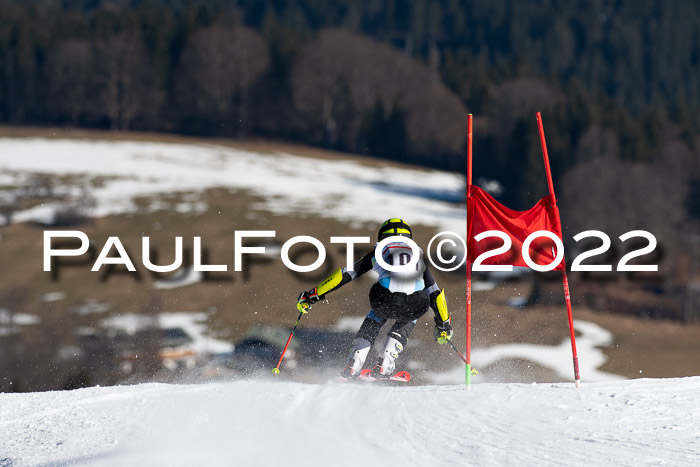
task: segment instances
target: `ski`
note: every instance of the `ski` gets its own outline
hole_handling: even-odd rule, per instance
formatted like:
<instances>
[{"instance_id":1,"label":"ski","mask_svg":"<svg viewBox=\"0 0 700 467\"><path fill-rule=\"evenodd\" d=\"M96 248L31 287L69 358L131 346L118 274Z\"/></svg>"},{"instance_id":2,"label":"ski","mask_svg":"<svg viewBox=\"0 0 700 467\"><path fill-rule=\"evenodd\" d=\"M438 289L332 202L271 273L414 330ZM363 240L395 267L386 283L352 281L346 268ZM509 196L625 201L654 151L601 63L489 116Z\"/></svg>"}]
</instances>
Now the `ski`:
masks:
<instances>
[{"instance_id":1,"label":"ski","mask_svg":"<svg viewBox=\"0 0 700 467\"><path fill-rule=\"evenodd\" d=\"M338 376L334 378L334 381L340 383L345 383L354 381L371 382L395 382L406 383L411 380L411 374L406 371L400 371L393 375L387 377L385 376L374 376L371 369L365 369L355 376Z\"/></svg>"},{"instance_id":2,"label":"ski","mask_svg":"<svg viewBox=\"0 0 700 467\"><path fill-rule=\"evenodd\" d=\"M370 382L381 381L389 381L405 383L409 382L411 380L411 376L409 372L405 371L400 371L390 376L374 376L371 369L363 369L357 378L362 381Z\"/></svg>"}]
</instances>

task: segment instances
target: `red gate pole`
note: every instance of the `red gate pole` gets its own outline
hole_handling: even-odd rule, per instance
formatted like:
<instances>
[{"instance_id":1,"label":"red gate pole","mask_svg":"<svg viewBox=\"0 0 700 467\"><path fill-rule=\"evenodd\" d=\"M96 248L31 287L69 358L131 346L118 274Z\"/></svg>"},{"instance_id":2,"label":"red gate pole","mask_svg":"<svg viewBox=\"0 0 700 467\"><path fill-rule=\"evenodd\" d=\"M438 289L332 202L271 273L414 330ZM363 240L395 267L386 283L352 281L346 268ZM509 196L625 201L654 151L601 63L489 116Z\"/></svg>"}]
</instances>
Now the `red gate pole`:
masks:
<instances>
[{"instance_id":1,"label":"red gate pole","mask_svg":"<svg viewBox=\"0 0 700 467\"><path fill-rule=\"evenodd\" d=\"M581 388L578 358L575 340L575 333L573 323L573 318L569 286L566 270L566 265L565 258L563 258L564 269L562 271L562 278L566 304L572 351L575 380L576 387ZM556 207L556 201L547 150L541 115L538 111L536 117L538 125L540 141L543 155L547 178L549 193L553 199L555 209ZM559 230L561 233L561 223L559 219Z\"/></svg>"},{"instance_id":2,"label":"red gate pole","mask_svg":"<svg viewBox=\"0 0 700 467\"><path fill-rule=\"evenodd\" d=\"M469 231L469 219L467 219L467 233L465 254L467 286L466 297L466 359L465 378L466 390L471 389L471 378L472 374L471 361L471 264L468 258L468 248L470 232ZM468 146L467 151L468 155L467 178L467 218L468 216L468 206L472 182L472 149L473 131L472 114L468 114Z\"/></svg>"}]
</instances>

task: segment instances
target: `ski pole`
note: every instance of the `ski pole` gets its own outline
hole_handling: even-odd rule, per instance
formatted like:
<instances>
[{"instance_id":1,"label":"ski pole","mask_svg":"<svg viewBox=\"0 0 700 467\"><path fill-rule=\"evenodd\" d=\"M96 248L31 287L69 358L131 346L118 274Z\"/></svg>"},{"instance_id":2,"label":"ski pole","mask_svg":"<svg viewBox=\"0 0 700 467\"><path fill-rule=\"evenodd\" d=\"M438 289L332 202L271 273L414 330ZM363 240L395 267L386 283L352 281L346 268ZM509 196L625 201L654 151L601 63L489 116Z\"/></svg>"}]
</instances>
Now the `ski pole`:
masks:
<instances>
[{"instance_id":1,"label":"ski pole","mask_svg":"<svg viewBox=\"0 0 700 467\"><path fill-rule=\"evenodd\" d=\"M299 313L299 315L287 341L277 365L272 371L273 375L278 375L280 372L279 368L286 352L293 336L296 329L302 317L306 312L305 310Z\"/></svg>"},{"instance_id":2,"label":"ski pole","mask_svg":"<svg viewBox=\"0 0 700 467\"><path fill-rule=\"evenodd\" d=\"M448 342L452 348L460 357L466 364L467 362L467 361L460 351L459 351L451 340L448 340Z\"/></svg>"},{"instance_id":3,"label":"ski pole","mask_svg":"<svg viewBox=\"0 0 700 467\"><path fill-rule=\"evenodd\" d=\"M450 340L448 342L455 351L465 363L466 365L467 361L466 359L463 355ZM476 375L480 374L479 373L477 369L471 369L471 367L468 371L470 376Z\"/></svg>"}]
</instances>

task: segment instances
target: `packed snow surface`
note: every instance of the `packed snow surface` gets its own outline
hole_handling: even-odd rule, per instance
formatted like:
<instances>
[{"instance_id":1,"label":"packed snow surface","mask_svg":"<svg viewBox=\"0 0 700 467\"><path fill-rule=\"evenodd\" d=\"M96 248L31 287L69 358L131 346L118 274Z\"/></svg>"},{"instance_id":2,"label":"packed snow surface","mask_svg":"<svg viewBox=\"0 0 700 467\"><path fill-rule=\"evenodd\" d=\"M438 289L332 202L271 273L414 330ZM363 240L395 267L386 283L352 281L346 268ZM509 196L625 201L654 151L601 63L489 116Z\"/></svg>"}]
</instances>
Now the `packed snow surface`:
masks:
<instances>
[{"instance_id":1,"label":"packed snow surface","mask_svg":"<svg viewBox=\"0 0 700 467\"><path fill-rule=\"evenodd\" d=\"M0 395L0 465L136 465L339 466L514 465L700 465L700 406L696 403L700 389L700 377L677 379L646 379L584 384L580 390L569 384L474 384L469 392L462 386L380 386L373 383L346 383L306 384L267 380L187 385L148 384L57 392Z\"/></svg>"}]
</instances>

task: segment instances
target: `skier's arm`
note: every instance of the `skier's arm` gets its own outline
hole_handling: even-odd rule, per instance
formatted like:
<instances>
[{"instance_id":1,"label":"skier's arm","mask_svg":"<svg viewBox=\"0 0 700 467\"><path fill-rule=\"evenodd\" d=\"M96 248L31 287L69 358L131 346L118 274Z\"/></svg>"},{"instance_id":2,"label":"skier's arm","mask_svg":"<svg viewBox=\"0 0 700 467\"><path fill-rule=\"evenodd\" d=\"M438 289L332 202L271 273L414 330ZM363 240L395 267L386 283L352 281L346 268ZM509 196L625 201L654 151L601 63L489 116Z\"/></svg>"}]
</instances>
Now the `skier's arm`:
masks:
<instances>
[{"instance_id":1,"label":"skier's arm","mask_svg":"<svg viewBox=\"0 0 700 467\"><path fill-rule=\"evenodd\" d=\"M360 276L364 274L373 268L374 251L372 250L355 263L351 271L344 268L339 268L318 286L308 291L303 292L299 295L297 306L300 312L305 312L315 303L323 299L329 293L336 290Z\"/></svg>"},{"instance_id":2,"label":"skier's arm","mask_svg":"<svg viewBox=\"0 0 700 467\"><path fill-rule=\"evenodd\" d=\"M438 343L444 344L451 339L453 332L451 325L451 318L447 306L444 289L440 289L426 265L423 277L425 285L425 289L428 293L430 298L430 305L434 312L435 325L434 336Z\"/></svg>"}]
</instances>

